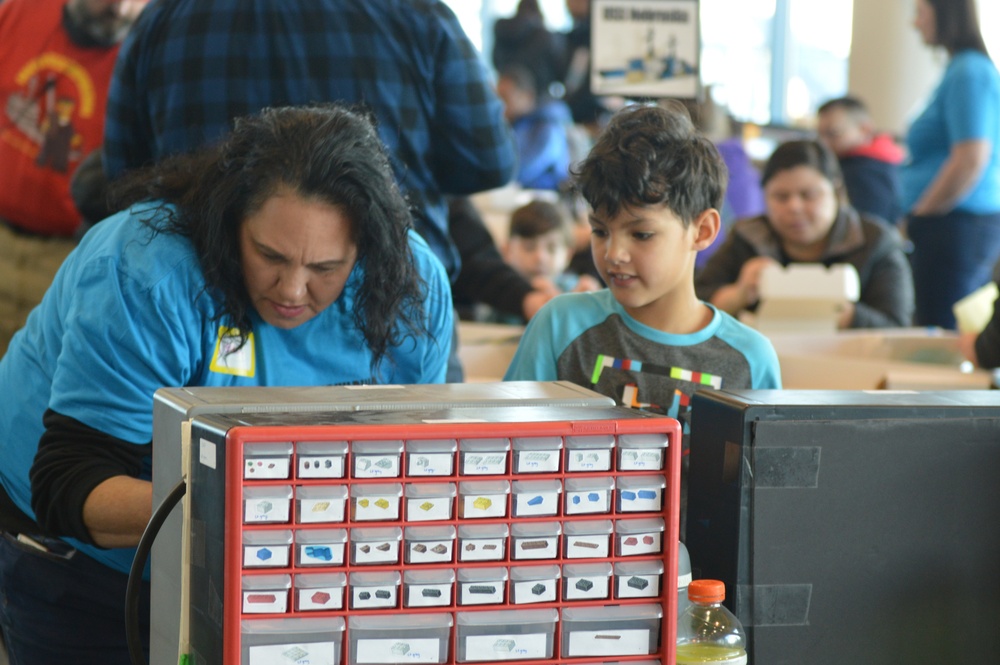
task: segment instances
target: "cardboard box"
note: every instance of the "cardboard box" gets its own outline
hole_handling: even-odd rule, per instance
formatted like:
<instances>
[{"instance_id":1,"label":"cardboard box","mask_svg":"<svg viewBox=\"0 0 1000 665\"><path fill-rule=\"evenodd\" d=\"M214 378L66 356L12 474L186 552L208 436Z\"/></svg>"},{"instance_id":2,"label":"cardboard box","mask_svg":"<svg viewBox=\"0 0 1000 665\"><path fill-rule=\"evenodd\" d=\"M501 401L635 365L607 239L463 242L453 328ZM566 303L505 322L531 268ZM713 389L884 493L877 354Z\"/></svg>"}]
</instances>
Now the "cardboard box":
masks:
<instances>
[{"instance_id":1,"label":"cardboard box","mask_svg":"<svg viewBox=\"0 0 1000 665\"><path fill-rule=\"evenodd\" d=\"M882 389L897 390L949 390L986 389L991 387L992 377L990 372L974 369L962 356L958 348L958 333L938 329L907 328L899 329L838 331L834 333L772 334L770 338L777 352L781 366L783 388L789 389L868 390Z\"/></svg>"}]
</instances>

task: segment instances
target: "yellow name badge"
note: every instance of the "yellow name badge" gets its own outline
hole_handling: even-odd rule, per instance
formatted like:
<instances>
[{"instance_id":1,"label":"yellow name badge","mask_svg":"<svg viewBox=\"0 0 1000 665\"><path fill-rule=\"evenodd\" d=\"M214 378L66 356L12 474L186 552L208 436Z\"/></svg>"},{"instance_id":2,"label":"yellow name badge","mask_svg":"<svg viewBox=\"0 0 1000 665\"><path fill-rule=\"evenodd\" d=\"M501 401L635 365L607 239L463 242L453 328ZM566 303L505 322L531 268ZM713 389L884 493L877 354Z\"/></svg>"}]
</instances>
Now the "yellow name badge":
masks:
<instances>
[{"instance_id":1,"label":"yellow name badge","mask_svg":"<svg viewBox=\"0 0 1000 665\"><path fill-rule=\"evenodd\" d=\"M249 334L246 342L241 348L237 348L240 339L239 330L220 325L210 368L212 372L245 377L253 377L255 373L255 349L253 332Z\"/></svg>"}]
</instances>

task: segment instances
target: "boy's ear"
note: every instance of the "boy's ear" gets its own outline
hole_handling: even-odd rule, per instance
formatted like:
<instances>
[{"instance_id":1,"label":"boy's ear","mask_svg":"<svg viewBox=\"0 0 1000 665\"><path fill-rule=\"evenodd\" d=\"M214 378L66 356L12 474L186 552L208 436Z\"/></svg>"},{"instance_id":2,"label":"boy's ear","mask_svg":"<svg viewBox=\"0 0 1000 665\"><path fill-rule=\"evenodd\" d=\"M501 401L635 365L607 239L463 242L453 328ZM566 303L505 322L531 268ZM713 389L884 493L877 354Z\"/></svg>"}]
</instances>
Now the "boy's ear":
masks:
<instances>
[{"instance_id":1,"label":"boy's ear","mask_svg":"<svg viewBox=\"0 0 1000 665\"><path fill-rule=\"evenodd\" d=\"M694 241L692 249L696 251L701 251L709 247L715 240L719 233L721 226L721 218L718 210L711 208L705 210L693 220L691 226L694 227Z\"/></svg>"}]
</instances>

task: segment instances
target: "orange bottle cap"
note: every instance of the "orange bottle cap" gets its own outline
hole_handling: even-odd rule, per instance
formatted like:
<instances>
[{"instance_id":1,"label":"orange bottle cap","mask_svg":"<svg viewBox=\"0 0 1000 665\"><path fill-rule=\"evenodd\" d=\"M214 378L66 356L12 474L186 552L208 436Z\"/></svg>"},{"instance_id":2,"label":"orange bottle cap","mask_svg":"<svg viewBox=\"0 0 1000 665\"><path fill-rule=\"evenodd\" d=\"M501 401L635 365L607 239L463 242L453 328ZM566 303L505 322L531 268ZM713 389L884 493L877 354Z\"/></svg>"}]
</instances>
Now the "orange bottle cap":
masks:
<instances>
[{"instance_id":1,"label":"orange bottle cap","mask_svg":"<svg viewBox=\"0 0 1000 665\"><path fill-rule=\"evenodd\" d=\"M715 603L722 602L725 598L725 584L718 580L703 579L692 581L688 587L688 597L691 602L704 602Z\"/></svg>"}]
</instances>

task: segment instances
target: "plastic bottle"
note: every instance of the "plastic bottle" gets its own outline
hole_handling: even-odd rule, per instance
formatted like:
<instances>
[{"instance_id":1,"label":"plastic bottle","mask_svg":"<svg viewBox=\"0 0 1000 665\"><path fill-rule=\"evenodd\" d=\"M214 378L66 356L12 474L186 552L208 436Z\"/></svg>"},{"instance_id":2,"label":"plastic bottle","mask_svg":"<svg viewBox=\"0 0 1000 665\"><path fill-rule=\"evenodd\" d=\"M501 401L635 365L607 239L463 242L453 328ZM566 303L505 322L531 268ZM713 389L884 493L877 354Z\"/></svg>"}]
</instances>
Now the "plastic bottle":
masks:
<instances>
[{"instance_id":1,"label":"plastic bottle","mask_svg":"<svg viewBox=\"0 0 1000 665\"><path fill-rule=\"evenodd\" d=\"M688 597L687 590L689 585L692 580L692 570L689 553L683 542L678 542L678 560L677 603L677 613L678 621L690 604Z\"/></svg>"},{"instance_id":2,"label":"plastic bottle","mask_svg":"<svg viewBox=\"0 0 1000 665\"><path fill-rule=\"evenodd\" d=\"M681 665L709 663L716 665L745 665L747 661L745 634L739 620L721 603L725 598L725 584L717 580L693 580L688 587L688 596L691 604L678 620L676 663Z\"/></svg>"}]
</instances>

